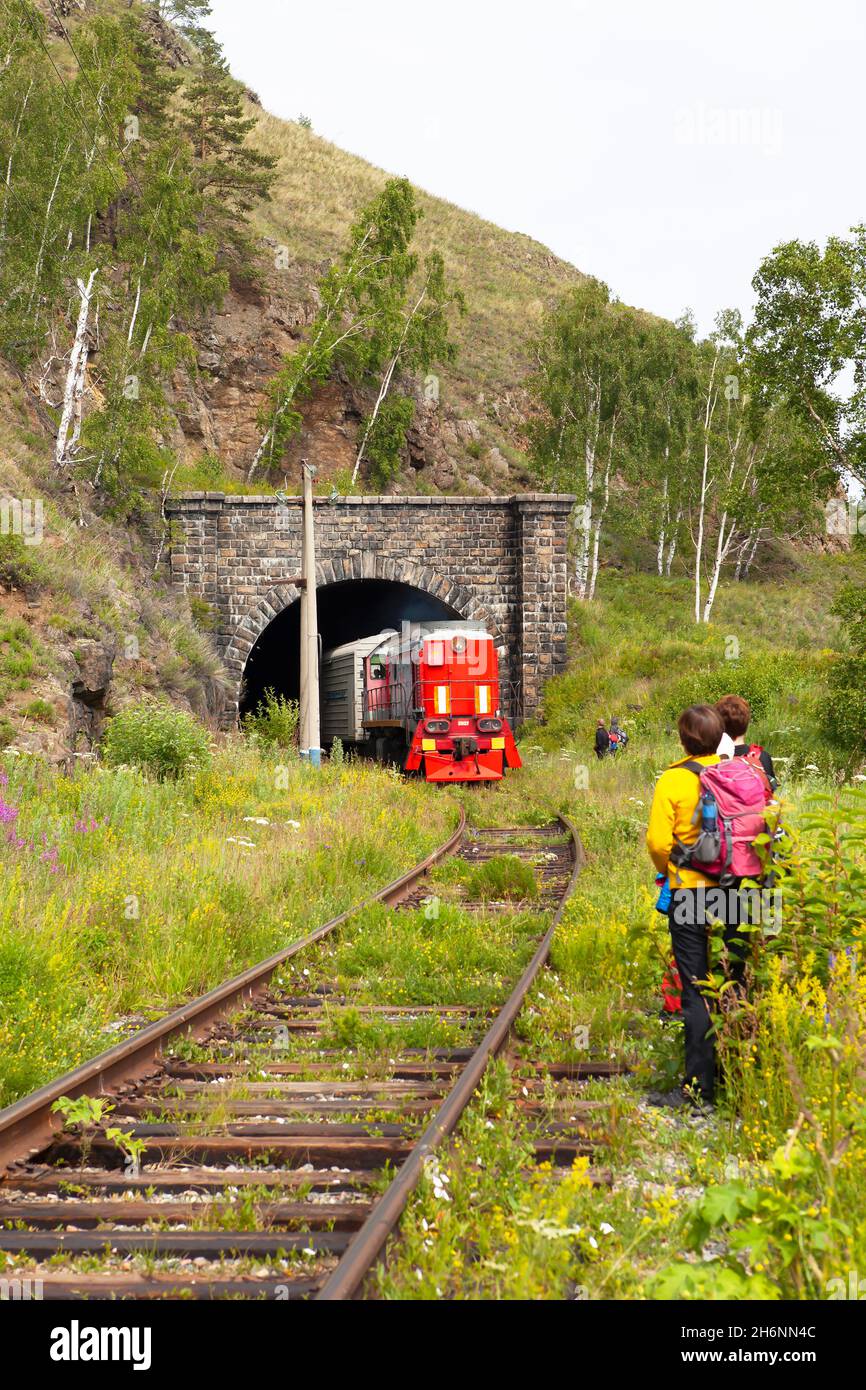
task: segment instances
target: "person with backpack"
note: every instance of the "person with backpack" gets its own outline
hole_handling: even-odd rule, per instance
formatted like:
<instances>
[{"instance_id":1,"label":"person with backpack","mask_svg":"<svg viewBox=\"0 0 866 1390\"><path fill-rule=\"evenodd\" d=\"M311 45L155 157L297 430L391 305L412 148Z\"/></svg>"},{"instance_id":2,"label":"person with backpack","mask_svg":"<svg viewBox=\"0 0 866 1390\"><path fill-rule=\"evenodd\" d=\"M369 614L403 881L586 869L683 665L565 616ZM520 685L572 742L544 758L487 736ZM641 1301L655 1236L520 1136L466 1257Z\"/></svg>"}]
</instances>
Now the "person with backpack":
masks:
<instances>
[{"instance_id":1,"label":"person with backpack","mask_svg":"<svg viewBox=\"0 0 866 1390\"><path fill-rule=\"evenodd\" d=\"M598 719L595 736L595 750L597 758L601 759L606 756L609 750L610 742L609 734L603 719Z\"/></svg>"},{"instance_id":2,"label":"person with backpack","mask_svg":"<svg viewBox=\"0 0 866 1390\"><path fill-rule=\"evenodd\" d=\"M625 748L628 742L628 736L624 729L621 728L618 717L612 717L609 736L610 742L610 752L614 754L625 751Z\"/></svg>"},{"instance_id":3,"label":"person with backpack","mask_svg":"<svg viewBox=\"0 0 866 1390\"><path fill-rule=\"evenodd\" d=\"M679 1091L651 1095L651 1103L672 1106L689 1104L700 1110L714 1103L716 1062L710 1002L698 984L709 975L709 925L716 920L723 924L731 977L740 984L744 971L744 941L738 934L742 914L738 891L743 878L760 876L762 865L752 842L766 827L764 811L769 795L766 781L754 766L738 758L723 762L716 753L725 728L717 709L701 704L683 711L677 724L685 756L661 774L656 785L647 833L647 847L658 872L666 877L662 890L666 906L674 960L681 981L685 1044L685 1082Z\"/></svg>"},{"instance_id":4,"label":"person with backpack","mask_svg":"<svg viewBox=\"0 0 866 1390\"><path fill-rule=\"evenodd\" d=\"M723 721L724 733L722 742L725 748L720 745L718 752L723 756L743 757L762 768L767 778L771 790L775 792L779 784L776 776L772 756L760 745L747 743L745 737L751 721L751 708L746 700L734 694L724 695L716 704L715 708Z\"/></svg>"}]
</instances>

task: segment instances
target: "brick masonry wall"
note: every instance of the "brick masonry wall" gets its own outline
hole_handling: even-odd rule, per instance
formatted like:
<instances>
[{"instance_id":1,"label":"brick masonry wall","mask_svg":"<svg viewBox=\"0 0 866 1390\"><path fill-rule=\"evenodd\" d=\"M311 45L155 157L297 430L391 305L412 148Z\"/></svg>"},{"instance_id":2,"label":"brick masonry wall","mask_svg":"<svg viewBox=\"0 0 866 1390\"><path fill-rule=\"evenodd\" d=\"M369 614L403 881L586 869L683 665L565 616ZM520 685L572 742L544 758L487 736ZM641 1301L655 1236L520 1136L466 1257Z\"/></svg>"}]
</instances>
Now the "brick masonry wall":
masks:
<instances>
[{"instance_id":1,"label":"brick masonry wall","mask_svg":"<svg viewBox=\"0 0 866 1390\"><path fill-rule=\"evenodd\" d=\"M512 497L342 497L333 502L315 499L317 583L326 585L347 580L380 579L402 582L440 598L463 618L483 621L504 651L501 661L503 678L521 681L523 718L537 710L544 681L564 668L566 657L567 535L573 497L526 493ZM239 497L213 493L190 493L166 504L171 525L170 560L172 582L178 589L206 600L219 615L217 642L233 684L225 724L236 721L245 663L257 638L278 613L301 596L291 579L299 574L301 559L301 502L299 498Z\"/></svg>"}]
</instances>

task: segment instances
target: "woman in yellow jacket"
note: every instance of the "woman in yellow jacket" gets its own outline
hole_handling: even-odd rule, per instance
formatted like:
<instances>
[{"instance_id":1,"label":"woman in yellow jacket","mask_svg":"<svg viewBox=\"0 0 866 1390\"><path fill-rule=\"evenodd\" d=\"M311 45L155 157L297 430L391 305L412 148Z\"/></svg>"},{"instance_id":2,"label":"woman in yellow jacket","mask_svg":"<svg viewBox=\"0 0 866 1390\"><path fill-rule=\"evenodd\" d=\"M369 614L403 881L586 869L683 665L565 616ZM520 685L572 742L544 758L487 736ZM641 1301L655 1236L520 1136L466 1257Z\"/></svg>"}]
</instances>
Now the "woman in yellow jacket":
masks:
<instances>
[{"instance_id":1,"label":"woman in yellow jacket","mask_svg":"<svg viewBox=\"0 0 866 1390\"><path fill-rule=\"evenodd\" d=\"M700 777L686 763L710 766L720 761L716 751L725 729L718 711L702 704L685 710L678 720L679 735L686 755L661 774L656 785L647 834L647 847L658 872L667 874L672 896L668 915L674 957L681 980L685 1043L685 1083L682 1091L651 1095L652 1103L675 1106L690 1103L699 1106L713 1104L715 1083L715 1053L709 1004L696 983L707 978L709 971L709 941L704 896L699 890L714 887L714 882L695 870L671 864L671 853L677 840L689 845L698 839L699 829L696 814L700 798ZM736 936L737 913L730 914L736 919L726 923L726 941Z\"/></svg>"}]
</instances>

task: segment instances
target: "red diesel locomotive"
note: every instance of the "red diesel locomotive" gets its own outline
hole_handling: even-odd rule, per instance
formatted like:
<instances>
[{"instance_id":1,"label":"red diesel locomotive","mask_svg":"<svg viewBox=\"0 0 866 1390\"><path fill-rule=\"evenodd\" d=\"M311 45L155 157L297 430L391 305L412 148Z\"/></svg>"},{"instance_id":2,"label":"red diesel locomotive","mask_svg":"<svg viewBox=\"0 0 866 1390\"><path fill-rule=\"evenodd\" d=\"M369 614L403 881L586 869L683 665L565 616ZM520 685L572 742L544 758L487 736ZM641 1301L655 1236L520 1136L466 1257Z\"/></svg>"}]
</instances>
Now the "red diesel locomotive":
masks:
<instances>
[{"instance_id":1,"label":"red diesel locomotive","mask_svg":"<svg viewBox=\"0 0 866 1390\"><path fill-rule=\"evenodd\" d=\"M466 621L443 624L405 623L401 634L391 631L354 641L325 654L322 664L322 737L327 744L337 737L382 759L400 760L407 771L422 771L429 783L499 781L507 768L520 768L521 761L504 708L495 641L489 633Z\"/></svg>"}]
</instances>

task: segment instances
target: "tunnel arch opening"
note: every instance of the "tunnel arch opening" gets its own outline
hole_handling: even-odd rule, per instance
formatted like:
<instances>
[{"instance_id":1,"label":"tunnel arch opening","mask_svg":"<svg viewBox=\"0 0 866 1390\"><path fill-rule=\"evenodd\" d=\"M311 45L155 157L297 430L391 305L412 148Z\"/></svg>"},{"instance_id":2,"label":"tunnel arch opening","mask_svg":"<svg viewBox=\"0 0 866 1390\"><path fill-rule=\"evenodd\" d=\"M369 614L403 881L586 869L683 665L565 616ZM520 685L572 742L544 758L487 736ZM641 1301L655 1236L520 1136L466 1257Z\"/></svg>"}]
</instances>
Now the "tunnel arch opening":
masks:
<instances>
[{"instance_id":1,"label":"tunnel arch opening","mask_svg":"<svg viewBox=\"0 0 866 1390\"><path fill-rule=\"evenodd\" d=\"M317 590L318 627L323 651L361 637L373 635L386 628L400 629L402 621L460 620L464 615L440 598L404 582L376 579L352 579L319 586ZM239 708L240 717L255 710L268 688L294 701L300 697L300 601L295 600L278 613L262 631L251 649L244 669Z\"/></svg>"}]
</instances>

